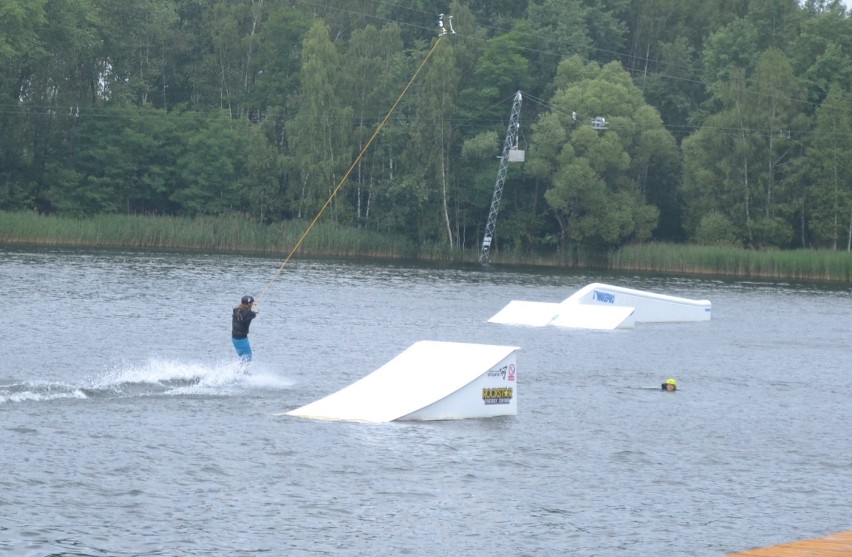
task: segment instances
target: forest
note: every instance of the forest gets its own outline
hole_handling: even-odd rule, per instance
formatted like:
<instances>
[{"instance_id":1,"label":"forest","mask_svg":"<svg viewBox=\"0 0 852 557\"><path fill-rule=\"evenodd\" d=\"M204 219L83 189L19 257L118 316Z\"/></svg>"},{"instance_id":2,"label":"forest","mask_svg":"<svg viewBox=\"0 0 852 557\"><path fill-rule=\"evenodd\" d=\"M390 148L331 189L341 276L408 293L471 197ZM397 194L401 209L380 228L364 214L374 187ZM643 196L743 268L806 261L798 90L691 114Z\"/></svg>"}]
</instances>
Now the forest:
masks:
<instances>
[{"instance_id":1,"label":"forest","mask_svg":"<svg viewBox=\"0 0 852 557\"><path fill-rule=\"evenodd\" d=\"M524 151L524 162L508 164L494 239L495 248L545 253L578 248L606 251L650 241L764 249L852 250L852 18L840 0L473 0L388 2L375 0L0 0L0 211L87 218L106 214L242 218L259 224L311 219L328 203L323 219L345 226L454 250L475 249L482 242L515 93L522 93L516 149Z\"/></svg>"}]
</instances>

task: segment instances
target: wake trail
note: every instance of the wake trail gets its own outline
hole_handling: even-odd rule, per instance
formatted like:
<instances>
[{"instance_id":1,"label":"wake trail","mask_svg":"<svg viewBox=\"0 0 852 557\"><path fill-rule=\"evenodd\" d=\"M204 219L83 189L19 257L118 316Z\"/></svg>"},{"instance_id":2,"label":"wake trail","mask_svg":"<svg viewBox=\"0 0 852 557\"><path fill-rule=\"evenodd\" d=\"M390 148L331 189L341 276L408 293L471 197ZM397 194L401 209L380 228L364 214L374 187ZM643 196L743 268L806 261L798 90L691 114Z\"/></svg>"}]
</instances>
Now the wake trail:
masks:
<instances>
[{"instance_id":1,"label":"wake trail","mask_svg":"<svg viewBox=\"0 0 852 557\"><path fill-rule=\"evenodd\" d=\"M245 365L233 360L211 364L160 359L152 359L144 363L115 365L103 372L82 380L78 383L39 379L27 380L6 379L0 380L0 404L75 399L96 399L150 396L187 396L196 395L219 396L234 396L252 389L266 389L271 390L288 389L294 382L256 364Z\"/></svg>"}]
</instances>

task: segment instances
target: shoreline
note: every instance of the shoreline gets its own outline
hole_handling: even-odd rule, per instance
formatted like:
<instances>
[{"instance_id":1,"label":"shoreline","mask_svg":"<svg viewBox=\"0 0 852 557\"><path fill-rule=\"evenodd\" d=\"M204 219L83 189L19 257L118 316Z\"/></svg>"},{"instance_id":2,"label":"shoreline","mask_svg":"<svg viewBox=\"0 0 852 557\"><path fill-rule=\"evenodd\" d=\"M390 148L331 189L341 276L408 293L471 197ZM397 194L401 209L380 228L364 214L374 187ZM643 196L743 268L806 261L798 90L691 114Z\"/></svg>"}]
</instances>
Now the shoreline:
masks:
<instances>
[{"instance_id":1,"label":"shoreline","mask_svg":"<svg viewBox=\"0 0 852 557\"><path fill-rule=\"evenodd\" d=\"M302 220L273 224L258 224L236 217L186 217L103 215L82 219L43 216L30 213L0 212L0 247L105 250L114 249L284 257L291 253L304 229ZM566 253L527 253L520 250L492 251L492 265L506 267L544 268L584 271L590 270L714 278L796 281L852 286L852 252L821 250L751 250L734 247L679 244L648 243L624 246L609 253L588 253L582 249L570 250ZM293 254L302 256L430 263L478 264L479 249L448 249L443 245L415 245L410 239L385 236L376 232L326 222L320 223Z\"/></svg>"}]
</instances>

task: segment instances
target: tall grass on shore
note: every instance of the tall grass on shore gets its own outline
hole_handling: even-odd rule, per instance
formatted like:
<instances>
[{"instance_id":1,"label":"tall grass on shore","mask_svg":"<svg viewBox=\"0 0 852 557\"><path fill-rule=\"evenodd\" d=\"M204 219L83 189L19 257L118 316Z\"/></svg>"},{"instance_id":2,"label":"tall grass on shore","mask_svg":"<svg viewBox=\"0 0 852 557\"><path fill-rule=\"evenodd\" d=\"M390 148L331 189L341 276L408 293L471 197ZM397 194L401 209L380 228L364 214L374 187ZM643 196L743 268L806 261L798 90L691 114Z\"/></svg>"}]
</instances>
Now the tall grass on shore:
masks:
<instances>
[{"instance_id":1,"label":"tall grass on shore","mask_svg":"<svg viewBox=\"0 0 852 557\"><path fill-rule=\"evenodd\" d=\"M302 221L289 221L273 225L259 224L236 216L191 218L187 217L115 215L100 215L85 219L45 216L29 213L0 212L0 243L63 247L134 248L277 254L290 253L309 223ZM410 242L355 228L339 226L329 222L320 222L309 232L299 252L315 255L401 258L413 256L414 250Z\"/></svg>"},{"instance_id":2,"label":"tall grass on shore","mask_svg":"<svg viewBox=\"0 0 852 557\"><path fill-rule=\"evenodd\" d=\"M727 247L650 243L622 247L610 256L611 269L651 272L662 272L689 275L698 274L749 278L807 280L852 283L852 252L821 250L769 250L761 251Z\"/></svg>"},{"instance_id":3,"label":"tall grass on shore","mask_svg":"<svg viewBox=\"0 0 852 557\"><path fill-rule=\"evenodd\" d=\"M306 221L289 221L276 224L260 224L235 216L189 218L157 216L103 215L82 219L38 215L26 212L0 212L0 244L63 247L154 249L266 254L275 255L289 254L308 225ZM556 254L524 254L521 249L494 253L496 263L503 265L525 265L695 275L852 283L852 253L823 250L759 251L728 247L650 243L623 247L610 254L607 261L575 249ZM319 256L406 259L460 263L476 263L479 249L452 250L441 244L415 246L407 239L340 225L320 220L307 235L299 253Z\"/></svg>"}]
</instances>

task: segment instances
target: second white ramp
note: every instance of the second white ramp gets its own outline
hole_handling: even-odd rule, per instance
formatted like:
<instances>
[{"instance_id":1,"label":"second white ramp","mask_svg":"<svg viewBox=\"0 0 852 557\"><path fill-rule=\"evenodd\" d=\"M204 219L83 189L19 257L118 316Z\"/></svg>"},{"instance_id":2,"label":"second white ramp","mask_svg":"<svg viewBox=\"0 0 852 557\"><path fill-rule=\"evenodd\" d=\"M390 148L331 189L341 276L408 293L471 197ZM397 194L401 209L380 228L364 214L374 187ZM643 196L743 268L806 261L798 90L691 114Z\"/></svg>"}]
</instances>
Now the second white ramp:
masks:
<instances>
[{"instance_id":1,"label":"second white ramp","mask_svg":"<svg viewBox=\"0 0 852 557\"><path fill-rule=\"evenodd\" d=\"M388 422L396 420L434 420L515 415L517 411L517 377L516 354L519 347L431 341L419 341L378 369L352 384L315 402L285 413L284 415L318 419L375 422Z\"/></svg>"}]
</instances>

